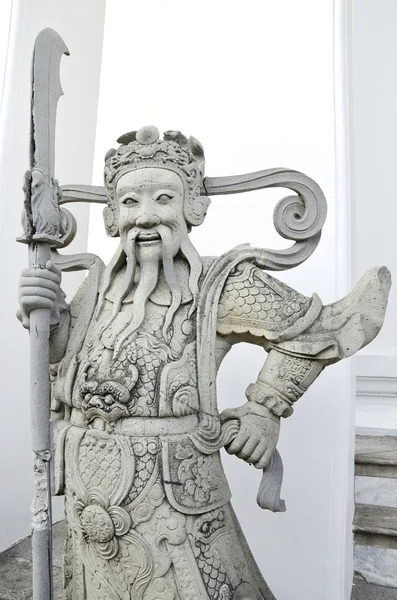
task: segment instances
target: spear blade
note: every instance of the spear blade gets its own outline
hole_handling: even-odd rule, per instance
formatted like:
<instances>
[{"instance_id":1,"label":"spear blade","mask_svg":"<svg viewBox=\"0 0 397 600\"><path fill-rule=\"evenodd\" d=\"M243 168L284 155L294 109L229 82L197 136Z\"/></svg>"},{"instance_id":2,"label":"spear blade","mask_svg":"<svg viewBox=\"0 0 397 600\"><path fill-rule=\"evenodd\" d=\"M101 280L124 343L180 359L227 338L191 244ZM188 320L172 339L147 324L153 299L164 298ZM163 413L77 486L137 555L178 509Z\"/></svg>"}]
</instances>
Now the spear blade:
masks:
<instances>
[{"instance_id":1,"label":"spear blade","mask_svg":"<svg viewBox=\"0 0 397 600\"><path fill-rule=\"evenodd\" d=\"M55 139L56 115L59 98L63 95L60 79L60 64L63 54L69 55L68 48L59 35L53 30L48 28L41 31L37 37L34 49L32 67L31 123L30 140L30 170L26 173L23 189L25 193L24 206L22 214L22 224L24 231L24 235L17 238L18 242L30 244L34 241L45 242L54 246L63 246L61 239L65 232L61 213L58 204L62 194L57 182L54 178L55 164Z\"/></svg>"},{"instance_id":2,"label":"spear blade","mask_svg":"<svg viewBox=\"0 0 397 600\"><path fill-rule=\"evenodd\" d=\"M32 117L31 140L31 168L37 168L43 171L48 177L53 178L55 170L55 132L57 107L59 99L63 94L60 79L60 63L63 54L69 55L68 48L58 33L48 28L41 31L37 37L33 57L32 80Z\"/></svg>"}]
</instances>

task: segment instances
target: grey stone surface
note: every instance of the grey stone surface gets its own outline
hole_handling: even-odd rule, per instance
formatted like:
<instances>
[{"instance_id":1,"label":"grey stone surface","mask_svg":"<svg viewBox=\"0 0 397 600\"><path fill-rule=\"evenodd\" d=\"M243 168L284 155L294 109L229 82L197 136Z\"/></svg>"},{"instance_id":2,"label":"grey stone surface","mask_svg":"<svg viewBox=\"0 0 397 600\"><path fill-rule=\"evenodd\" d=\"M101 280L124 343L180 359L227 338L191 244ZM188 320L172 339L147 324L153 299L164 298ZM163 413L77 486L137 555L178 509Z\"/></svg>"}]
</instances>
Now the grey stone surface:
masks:
<instances>
[{"instance_id":1,"label":"grey stone surface","mask_svg":"<svg viewBox=\"0 0 397 600\"><path fill-rule=\"evenodd\" d=\"M389 588L372 584L366 583L365 581L359 582L358 581L354 583L352 591L351 600L397 600L397 589Z\"/></svg>"},{"instance_id":2,"label":"grey stone surface","mask_svg":"<svg viewBox=\"0 0 397 600\"><path fill-rule=\"evenodd\" d=\"M355 476L355 500L357 504L365 504L397 508L397 481L395 478L375 477L369 477Z\"/></svg>"},{"instance_id":3,"label":"grey stone surface","mask_svg":"<svg viewBox=\"0 0 397 600\"><path fill-rule=\"evenodd\" d=\"M355 538L354 559L354 565L356 573L360 574L366 581L385 586L397 587L397 443L397 438L389 431L365 432L361 431L356 437L356 467L355 490L356 507L354 521ZM374 589L374 597L386 598L390 595L396 594L396 590L389 592L383 588L379 590ZM363 585L362 592L367 592L372 599L372 588L367 588ZM357 590L357 596L353 594L353 598L360 597Z\"/></svg>"},{"instance_id":4,"label":"grey stone surface","mask_svg":"<svg viewBox=\"0 0 397 600\"><path fill-rule=\"evenodd\" d=\"M355 464L355 472L356 476L369 477L385 478L392 479L397 479L397 466L381 464Z\"/></svg>"},{"instance_id":5,"label":"grey stone surface","mask_svg":"<svg viewBox=\"0 0 397 600\"><path fill-rule=\"evenodd\" d=\"M0 600L32 600L32 564L31 537L29 537L0 554ZM54 589L54 600L65 600L65 595L63 585L63 561L66 526L65 522L63 521L53 526L53 567Z\"/></svg>"},{"instance_id":6,"label":"grey stone surface","mask_svg":"<svg viewBox=\"0 0 397 600\"><path fill-rule=\"evenodd\" d=\"M360 546L356 545L354 549L354 567L355 573L359 574L365 581L383 586L397 588L397 549L392 549L373 546Z\"/></svg>"},{"instance_id":7,"label":"grey stone surface","mask_svg":"<svg viewBox=\"0 0 397 600\"><path fill-rule=\"evenodd\" d=\"M28 326L30 310L44 307L52 309L51 355L53 388L55 491L65 495L68 526L65 559L69 597L73 600L95 600L124 597L170 600L240 600L244 598L274 599L251 554L229 502L230 492L220 460L220 448L265 472L258 499L260 507L280 511L281 460L274 460L281 419L292 415L294 405L326 366L352 355L376 337L383 323L391 277L386 267L369 270L346 298L325 307L318 296L306 297L267 273L298 265L314 252L325 217L325 200L319 186L302 174L280 168L239 177L212 178L207 187L217 194L279 186L292 189L300 196L288 196L276 205L274 220L276 229L284 238L298 242L286 250L267 250L241 245L218 258L200 257L189 237L190 228L203 223L210 201L205 193L204 152L198 141L177 131L165 131L163 139L152 125L119 137L120 147L106 153L105 180L108 204L103 211L108 235L121 238L118 249L107 267L99 257L55 255L53 260L62 270L89 268L89 275L68 307L63 299L53 267L27 270L22 276L20 292L21 320ZM268 354L256 381L247 387L245 405L217 413L216 372L233 344L241 342L261 344Z\"/></svg>"},{"instance_id":8,"label":"grey stone surface","mask_svg":"<svg viewBox=\"0 0 397 600\"><path fill-rule=\"evenodd\" d=\"M354 541L355 545L362 546L373 546L381 548L388 548L397 550L397 537L395 536L386 535L370 533L364 533L360 532L354 534Z\"/></svg>"},{"instance_id":9,"label":"grey stone surface","mask_svg":"<svg viewBox=\"0 0 397 600\"><path fill-rule=\"evenodd\" d=\"M397 466L397 436L364 436L358 435L356 438L356 443L355 460L356 464L371 464L380 465Z\"/></svg>"},{"instance_id":10,"label":"grey stone surface","mask_svg":"<svg viewBox=\"0 0 397 600\"><path fill-rule=\"evenodd\" d=\"M391 436L397 436L397 429L392 429L372 427L356 427L356 435L361 436L374 436L378 437Z\"/></svg>"},{"instance_id":11,"label":"grey stone surface","mask_svg":"<svg viewBox=\"0 0 397 600\"><path fill-rule=\"evenodd\" d=\"M357 504L355 508L354 523L354 531L359 532L393 536L397 536L397 508L379 506L365 505L366 504L361 505Z\"/></svg>"}]
</instances>

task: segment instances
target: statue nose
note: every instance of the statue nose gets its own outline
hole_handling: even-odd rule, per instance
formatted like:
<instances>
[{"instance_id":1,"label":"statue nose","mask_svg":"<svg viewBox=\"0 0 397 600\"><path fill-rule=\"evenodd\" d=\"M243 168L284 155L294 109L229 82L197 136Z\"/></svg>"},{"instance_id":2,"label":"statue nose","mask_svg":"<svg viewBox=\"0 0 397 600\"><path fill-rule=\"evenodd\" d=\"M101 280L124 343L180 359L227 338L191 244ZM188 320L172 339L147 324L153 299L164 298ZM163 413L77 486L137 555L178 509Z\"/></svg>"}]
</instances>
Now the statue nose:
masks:
<instances>
[{"instance_id":1,"label":"statue nose","mask_svg":"<svg viewBox=\"0 0 397 600\"><path fill-rule=\"evenodd\" d=\"M136 219L136 225L139 227L149 228L154 226L160 224L160 220L158 216L153 214L143 214Z\"/></svg>"}]
</instances>

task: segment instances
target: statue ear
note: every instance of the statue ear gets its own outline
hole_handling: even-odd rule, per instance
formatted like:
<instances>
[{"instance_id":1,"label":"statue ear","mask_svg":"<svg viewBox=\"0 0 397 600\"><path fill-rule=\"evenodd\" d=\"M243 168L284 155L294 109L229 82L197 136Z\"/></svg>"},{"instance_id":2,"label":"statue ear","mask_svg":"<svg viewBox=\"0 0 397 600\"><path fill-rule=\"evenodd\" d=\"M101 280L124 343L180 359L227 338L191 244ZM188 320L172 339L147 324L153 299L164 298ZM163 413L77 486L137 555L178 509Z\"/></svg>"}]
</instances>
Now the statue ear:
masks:
<instances>
[{"instance_id":1,"label":"statue ear","mask_svg":"<svg viewBox=\"0 0 397 600\"><path fill-rule=\"evenodd\" d=\"M197 226L202 224L206 215L208 207L211 201L209 197L205 196L197 196L192 199L191 197L185 202L184 211L185 218L188 223L193 226Z\"/></svg>"},{"instance_id":2,"label":"statue ear","mask_svg":"<svg viewBox=\"0 0 397 600\"><path fill-rule=\"evenodd\" d=\"M117 216L114 210L108 206L103 209L103 215L106 232L110 237L119 237L119 232L117 220Z\"/></svg>"}]
</instances>

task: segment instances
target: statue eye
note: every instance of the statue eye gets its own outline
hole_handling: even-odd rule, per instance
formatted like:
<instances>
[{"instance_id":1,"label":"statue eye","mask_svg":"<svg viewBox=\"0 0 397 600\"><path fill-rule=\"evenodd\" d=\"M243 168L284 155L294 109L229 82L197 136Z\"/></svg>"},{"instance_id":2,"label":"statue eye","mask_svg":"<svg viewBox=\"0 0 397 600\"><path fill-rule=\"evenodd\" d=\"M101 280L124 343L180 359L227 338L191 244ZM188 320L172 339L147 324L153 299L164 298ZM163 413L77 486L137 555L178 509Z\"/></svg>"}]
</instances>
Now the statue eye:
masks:
<instances>
[{"instance_id":1,"label":"statue eye","mask_svg":"<svg viewBox=\"0 0 397 600\"><path fill-rule=\"evenodd\" d=\"M162 194L156 198L156 202L163 203L168 203L171 199L172 201L172 196L170 196L166 194Z\"/></svg>"},{"instance_id":2,"label":"statue eye","mask_svg":"<svg viewBox=\"0 0 397 600\"><path fill-rule=\"evenodd\" d=\"M133 206L137 204L138 204L138 200L137 200L133 198L129 197L125 199L122 203L127 206Z\"/></svg>"}]
</instances>

